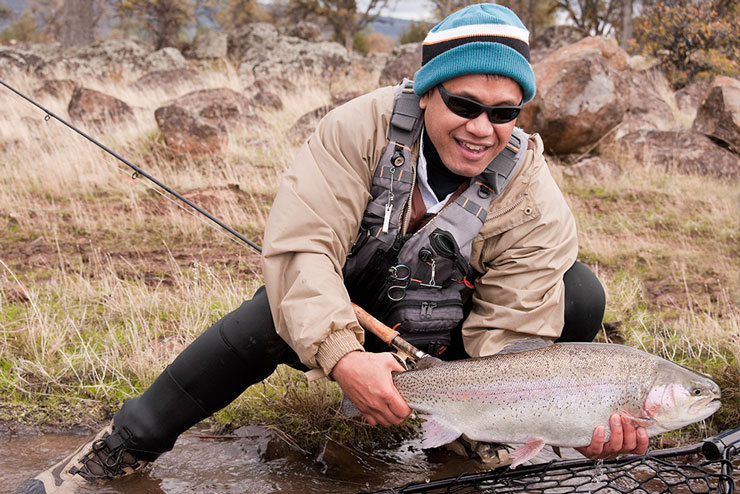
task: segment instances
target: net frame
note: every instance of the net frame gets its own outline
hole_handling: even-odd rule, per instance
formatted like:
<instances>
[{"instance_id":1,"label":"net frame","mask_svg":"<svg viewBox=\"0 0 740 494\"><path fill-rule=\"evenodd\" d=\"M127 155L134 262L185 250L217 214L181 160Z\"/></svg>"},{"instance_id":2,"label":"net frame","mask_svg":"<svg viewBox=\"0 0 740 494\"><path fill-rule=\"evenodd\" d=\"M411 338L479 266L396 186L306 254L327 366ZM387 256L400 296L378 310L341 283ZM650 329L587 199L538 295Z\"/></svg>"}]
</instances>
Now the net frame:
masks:
<instances>
[{"instance_id":1,"label":"net frame","mask_svg":"<svg viewBox=\"0 0 740 494\"><path fill-rule=\"evenodd\" d=\"M453 493L458 494L477 493L508 494L512 493L561 494L588 492L595 494L628 493L652 494L659 493L682 494L697 494L701 493L734 494L735 490L733 457L740 451L740 427L719 434L694 445L651 451L644 455L631 455L609 460L554 460L546 463L523 466L513 469L506 466L482 472L462 474L458 476L424 482L410 483L400 487L377 491L371 494L430 494Z\"/></svg>"}]
</instances>

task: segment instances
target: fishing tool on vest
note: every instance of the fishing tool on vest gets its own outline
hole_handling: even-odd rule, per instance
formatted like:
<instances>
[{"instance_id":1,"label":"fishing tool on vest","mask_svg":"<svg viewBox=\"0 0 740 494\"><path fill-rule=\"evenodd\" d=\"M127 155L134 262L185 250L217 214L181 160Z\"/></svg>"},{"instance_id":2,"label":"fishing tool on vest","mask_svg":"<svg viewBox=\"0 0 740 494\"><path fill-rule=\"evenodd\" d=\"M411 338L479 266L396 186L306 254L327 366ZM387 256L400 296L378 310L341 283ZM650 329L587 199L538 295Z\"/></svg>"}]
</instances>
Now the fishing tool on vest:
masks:
<instances>
[{"instance_id":1,"label":"fishing tool on vest","mask_svg":"<svg viewBox=\"0 0 740 494\"><path fill-rule=\"evenodd\" d=\"M63 124L83 137L133 170L132 179L144 177L157 186L215 224L222 229L217 231L236 243L252 250L258 254L262 253L261 247L248 239L216 217L182 195L89 135L22 93L0 80L1 85L41 110L46 114L44 118L46 122L52 118ZM389 346L401 353L403 358L411 363L427 355L402 339L398 333L392 334L391 328L379 326L377 321L365 311L353 303L353 307L358 318L358 322L366 329L384 341L387 341Z\"/></svg>"},{"instance_id":2,"label":"fishing tool on vest","mask_svg":"<svg viewBox=\"0 0 740 494\"><path fill-rule=\"evenodd\" d=\"M416 231L409 231L412 197L418 187L416 179L416 161L412 156L412 150L420 138L423 126L423 112L419 106L419 96L413 92L413 81L404 80L397 91L388 132L388 143L374 172L371 190L372 198L363 216L360 229L343 269L345 284L352 299L385 324L396 329L406 340L429 353L439 356L452 343L452 334L461 324L466 314L465 304L476 275L470 265L471 244L485 222L489 206L505 189L525 157L528 136L519 129L515 129L508 143L479 176L472 178L467 188L454 197L435 215ZM381 343L368 338L366 348L381 349Z\"/></svg>"}]
</instances>

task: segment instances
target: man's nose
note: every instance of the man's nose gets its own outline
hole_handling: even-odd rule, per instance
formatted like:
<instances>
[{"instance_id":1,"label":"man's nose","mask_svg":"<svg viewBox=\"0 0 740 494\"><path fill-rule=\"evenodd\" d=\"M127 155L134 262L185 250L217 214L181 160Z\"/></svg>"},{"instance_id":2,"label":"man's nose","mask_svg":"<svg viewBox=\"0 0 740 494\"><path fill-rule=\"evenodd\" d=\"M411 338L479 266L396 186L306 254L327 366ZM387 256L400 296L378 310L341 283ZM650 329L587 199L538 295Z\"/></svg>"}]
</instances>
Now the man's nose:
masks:
<instances>
[{"instance_id":1,"label":"man's nose","mask_svg":"<svg viewBox=\"0 0 740 494\"><path fill-rule=\"evenodd\" d=\"M472 134L480 137L484 137L489 136L493 134L493 125L488 118L487 114L483 112L475 118L470 119L466 125L466 129Z\"/></svg>"}]
</instances>

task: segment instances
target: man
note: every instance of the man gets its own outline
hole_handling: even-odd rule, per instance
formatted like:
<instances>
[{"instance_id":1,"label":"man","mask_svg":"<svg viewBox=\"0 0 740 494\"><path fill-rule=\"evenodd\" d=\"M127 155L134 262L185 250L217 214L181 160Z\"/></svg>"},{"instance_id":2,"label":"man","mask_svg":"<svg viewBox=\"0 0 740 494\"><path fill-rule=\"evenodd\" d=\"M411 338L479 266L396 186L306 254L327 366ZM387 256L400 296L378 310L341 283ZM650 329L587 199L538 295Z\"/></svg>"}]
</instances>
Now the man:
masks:
<instances>
[{"instance_id":1,"label":"man","mask_svg":"<svg viewBox=\"0 0 740 494\"><path fill-rule=\"evenodd\" d=\"M133 472L171 448L179 434L234 400L245 388L269 376L280 362L334 378L370 424L387 426L401 423L411 411L392 384L391 372L403 370L394 357L363 332L349 303L352 299L389 325L396 325L409 341L442 358L478 357L495 353L511 342L527 337L590 341L599 329L604 307L603 289L592 273L575 259L577 252L575 222L544 161L541 139L514 128L521 105L535 97L535 79L529 62L528 33L514 13L494 4L479 4L457 11L434 28L425 40L422 64L413 83L374 91L329 113L301 149L279 188L266 228L263 267L265 286L249 301L217 322L180 354L143 395L127 401L109 426L65 460L25 484L23 492L52 492L98 478L111 479ZM611 438L605 445L605 425L595 429L592 444L580 450L589 457L606 457L625 452L645 452L648 443L646 431L615 415L610 422Z\"/></svg>"}]
</instances>

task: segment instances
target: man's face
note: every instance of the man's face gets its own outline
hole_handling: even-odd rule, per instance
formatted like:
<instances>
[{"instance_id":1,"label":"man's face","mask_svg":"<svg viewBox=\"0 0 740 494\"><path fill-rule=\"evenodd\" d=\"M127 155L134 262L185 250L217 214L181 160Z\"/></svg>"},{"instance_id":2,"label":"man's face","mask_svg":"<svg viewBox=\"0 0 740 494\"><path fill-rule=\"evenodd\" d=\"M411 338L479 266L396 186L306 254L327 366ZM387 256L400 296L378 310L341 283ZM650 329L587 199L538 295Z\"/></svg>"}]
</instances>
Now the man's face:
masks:
<instances>
[{"instance_id":1,"label":"man's face","mask_svg":"<svg viewBox=\"0 0 740 494\"><path fill-rule=\"evenodd\" d=\"M435 87L422 96L419 106L425 110L425 129L446 167L455 174L469 177L473 177L481 173L498 153L506 146L515 125L515 120L502 124L491 124L485 111L472 120L458 116L448 109ZM444 88L451 94L465 97L486 105L518 105L522 99L521 87L512 79L501 77L491 77L480 74L468 74L451 79L443 83Z\"/></svg>"}]
</instances>

